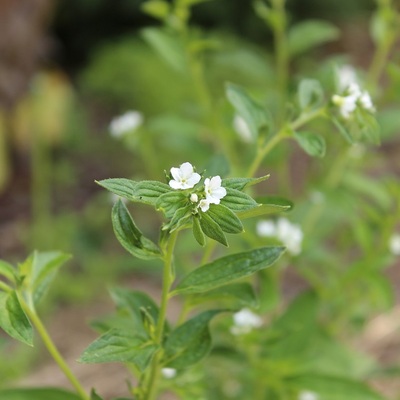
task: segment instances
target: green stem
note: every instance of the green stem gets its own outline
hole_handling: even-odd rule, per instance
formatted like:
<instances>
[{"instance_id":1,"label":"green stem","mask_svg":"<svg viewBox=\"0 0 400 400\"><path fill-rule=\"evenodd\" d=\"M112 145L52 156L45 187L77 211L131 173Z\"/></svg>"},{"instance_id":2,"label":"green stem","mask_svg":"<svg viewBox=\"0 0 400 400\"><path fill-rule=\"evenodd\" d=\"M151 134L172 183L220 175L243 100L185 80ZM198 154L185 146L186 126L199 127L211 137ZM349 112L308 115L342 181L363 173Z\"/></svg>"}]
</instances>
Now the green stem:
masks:
<instances>
[{"instance_id":1,"label":"green stem","mask_svg":"<svg viewBox=\"0 0 400 400\"><path fill-rule=\"evenodd\" d=\"M168 241L164 255L163 285L162 290L162 295L158 319L155 334L155 343L160 346L160 349L153 358L150 368L147 390L144 396L144 400L154 400L156 393L157 383L160 367L160 363L162 354L161 349L165 323L170 289L173 282L173 253L176 242L178 231L174 231L170 236Z\"/></svg>"},{"instance_id":2,"label":"green stem","mask_svg":"<svg viewBox=\"0 0 400 400\"><path fill-rule=\"evenodd\" d=\"M23 298L19 296L20 301L23 308L28 317L35 327L43 342L48 351L72 385L82 400L90 400L89 395L85 391L78 380L73 373L59 352L47 331L41 320L33 309L29 307Z\"/></svg>"},{"instance_id":3,"label":"green stem","mask_svg":"<svg viewBox=\"0 0 400 400\"><path fill-rule=\"evenodd\" d=\"M5 282L1 281L0 282L0 290L2 290L8 293L12 292L13 289L8 285Z\"/></svg>"}]
</instances>

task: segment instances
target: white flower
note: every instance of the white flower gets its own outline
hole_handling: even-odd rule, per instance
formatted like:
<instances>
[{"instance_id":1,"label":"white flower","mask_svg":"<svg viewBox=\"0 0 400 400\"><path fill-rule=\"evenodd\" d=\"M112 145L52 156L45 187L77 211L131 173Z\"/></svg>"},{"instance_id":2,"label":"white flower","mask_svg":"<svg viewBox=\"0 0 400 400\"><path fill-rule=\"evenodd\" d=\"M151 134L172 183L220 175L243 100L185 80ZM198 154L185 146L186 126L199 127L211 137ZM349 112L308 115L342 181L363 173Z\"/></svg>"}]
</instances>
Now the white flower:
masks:
<instances>
[{"instance_id":1,"label":"white flower","mask_svg":"<svg viewBox=\"0 0 400 400\"><path fill-rule=\"evenodd\" d=\"M389 242L389 248L392 254L396 256L400 256L400 234L396 233L392 235Z\"/></svg>"},{"instance_id":2,"label":"white flower","mask_svg":"<svg viewBox=\"0 0 400 400\"><path fill-rule=\"evenodd\" d=\"M252 134L249 127L247 123L241 116L237 115L235 115L233 122L233 126L235 130L243 141L249 143L253 141Z\"/></svg>"},{"instance_id":3,"label":"white flower","mask_svg":"<svg viewBox=\"0 0 400 400\"><path fill-rule=\"evenodd\" d=\"M190 201L193 203L197 203L198 201L198 195L196 193L192 193L190 196Z\"/></svg>"},{"instance_id":4,"label":"white flower","mask_svg":"<svg viewBox=\"0 0 400 400\"><path fill-rule=\"evenodd\" d=\"M187 189L192 188L199 182L201 178L200 174L194 172L193 166L189 162L185 162L178 168L173 167L170 171L173 179L169 181L169 186L174 189Z\"/></svg>"},{"instance_id":5,"label":"white flower","mask_svg":"<svg viewBox=\"0 0 400 400\"><path fill-rule=\"evenodd\" d=\"M260 236L267 237L275 237L284 244L289 252L293 255L298 255L301 251L301 245L303 237L303 233L299 225L293 224L285 218L279 218L275 224L273 221L260 221L257 225L257 232Z\"/></svg>"},{"instance_id":6,"label":"white flower","mask_svg":"<svg viewBox=\"0 0 400 400\"><path fill-rule=\"evenodd\" d=\"M373 104L372 100L368 92L367 91L363 91L365 92L362 92L359 98L360 103L362 107L366 110L371 112L375 112L375 108Z\"/></svg>"},{"instance_id":7,"label":"white flower","mask_svg":"<svg viewBox=\"0 0 400 400\"><path fill-rule=\"evenodd\" d=\"M353 95L344 96L334 95L332 98L333 103L339 107L339 111L343 118L345 119L349 119L353 112L356 110L357 106L357 97Z\"/></svg>"},{"instance_id":8,"label":"white flower","mask_svg":"<svg viewBox=\"0 0 400 400\"><path fill-rule=\"evenodd\" d=\"M143 123L143 117L141 113L137 111L130 111L122 115L114 118L110 123L109 128L111 136L116 137L114 138L119 138L123 136L127 133L136 129Z\"/></svg>"},{"instance_id":9,"label":"white flower","mask_svg":"<svg viewBox=\"0 0 400 400\"><path fill-rule=\"evenodd\" d=\"M263 322L261 318L250 310L245 308L240 311L234 314L233 317L234 326L231 327L231 333L235 335L239 335L249 333L253 328L257 328L261 326Z\"/></svg>"},{"instance_id":10,"label":"white flower","mask_svg":"<svg viewBox=\"0 0 400 400\"><path fill-rule=\"evenodd\" d=\"M266 237L271 237L276 236L276 232L277 232L275 223L272 221L266 220L262 220L257 223L256 230L259 236Z\"/></svg>"},{"instance_id":11,"label":"white flower","mask_svg":"<svg viewBox=\"0 0 400 400\"><path fill-rule=\"evenodd\" d=\"M222 181L220 177L221 176L215 176L210 179L206 178L204 182L205 189L206 199L210 204L219 204L221 199L226 195L226 189L220 185Z\"/></svg>"},{"instance_id":12,"label":"white flower","mask_svg":"<svg viewBox=\"0 0 400 400\"><path fill-rule=\"evenodd\" d=\"M338 87L341 92L343 92L353 83L357 83L358 79L357 78L356 70L350 65L342 65L338 70L337 76L338 80Z\"/></svg>"},{"instance_id":13,"label":"white flower","mask_svg":"<svg viewBox=\"0 0 400 400\"><path fill-rule=\"evenodd\" d=\"M172 368L162 368L161 371L162 374L165 378L170 379L174 378L175 377L177 372L176 369Z\"/></svg>"},{"instance_id":14,"label":"white flower","mask_svg":"<svg viewBox=\"0 0 400 400\"><path fill-rule=\"evenodd\" d=\"M298 400L318 400L319 398L317 394L313 392L309 391L302 391L299 395Z\"/></svg>"},{"instance_id":15,"label":"white flower","mask_svg":"<svg viewBox=\"0 0 400 400\"><path fill-rule=\"evenodd\" d=\"M200 199L199 206L203 212L209 211L208 210L210 206L210 202L206 199L202 199L201 201Z\"/></svg>"}]
</instances>

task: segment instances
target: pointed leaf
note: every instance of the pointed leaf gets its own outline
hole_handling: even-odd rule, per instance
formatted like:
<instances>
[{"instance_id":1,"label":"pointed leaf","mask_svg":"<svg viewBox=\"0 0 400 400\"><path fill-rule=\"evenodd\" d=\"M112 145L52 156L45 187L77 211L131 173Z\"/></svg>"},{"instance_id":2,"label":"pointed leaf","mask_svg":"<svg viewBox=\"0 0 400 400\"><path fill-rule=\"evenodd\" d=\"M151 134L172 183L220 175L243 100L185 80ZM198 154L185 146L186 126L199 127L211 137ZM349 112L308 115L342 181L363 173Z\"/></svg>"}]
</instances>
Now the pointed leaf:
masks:
<instances>
[{"instance_id":1,"label":"pointed leaf","mask_svg":"<svg viewBox=\"0 0 400 400\"><path fill-rule=\"evenodd\" d=\"M81 397L75 394L62 389L48 388L20 388L16 389L8 389L0 390L0 399L3 400L81 400Z\"/></svg>"},{"instance_id":2,"label":"pointed leaf","mask_svg":"<svg viewBox=\"0 0 400 400\"><path fill-rule=\"evenodd\" d=\"M258 206L257 202L252 198L248 195L236 189L226 188L227 193L226 196L221 199L221 204L236 212L249 210Z\"/></svg>"},{"instance_id":3,"label":"pointed leaf","mask_svg":"<svg viewBox=\"0 0 400 400\"><path fill-rule=\"evenodd\" d=\"M162 229L164 230L168 230L172 232L184 226L189 223L192 217L191 206L189 205L184 207L177 209L168 224L165 224Z\"/></svg>"},{"instance_id":4,"label":"pointed leaf","mask_svg":"<svg viewBox=\"0 0 400 400\"><path fill-rule=\"evenodd\" d=\"M206 212L201 214L200 219L200 224L201 228L205 235L213 239L226 246L228 246L228 244L225 236L222 229L221 228L218 224L218 223L214 221L210 215L208 215L208 211Z\"/></svg>"},{"instance_id":5,"label":"pointed leaf","mask_svg":"<svg viewBox=\"0 0 400 400\"><path fill-rule=\"evenodd\" d=\"M5 261L1 260L0 261L0 276L4 276L6 278L11 282L15 283L16 282L16 278L17 272L15 268L10 264Z\"/></svg>"},{"instance_id":6,"label":"pointed leaf","mask_svg":"<svg viewBox=\"0 0 400 400\"><path fill-rule=\"evenodd\" d=\"M332 116L331 115L331 119L334 124L339 131L340 133L345 139L348 143L353 144L355 143L355 141L350 133L342 123L337 119Z\"/></svg>"},{"instance_id":7,"label":"pointed leaf","mask_svg":"<svg viewBox=\"0 0 400 400\"><path fill-rule=\"evenodd\" d=\"M292 202L286 199L281 198L272 196L263 196L256 199L258 206L249 210L237 212L237 216L241 219L245 219L255 217L262 216L284 212L291 210L293 206Z\"/></svg>"},{"instance_id":8,"label":"pointed leaf","mask_svg":"<svg viewBox=\"0 0 400 400\"><path fill-rule=\"evenodd\" d=\"M193 235L197 242L203 247L205 246L205 236L201 228L200 222L200 218L195 216L193 219L193 224L192 229Z\"/></svg>"},{"instance_id":9,"label":"pointed leaf","mask_svg":"<svg viewBox=\"0 0 400 400\"><path fill-rule=\"evenodd\" d=\"M209 216L219 225L223 232L235 234L244 232L243 226L240 220L231 210L224 206L220 204L219 205L211 204L209 209L206 214Z\"/></svg>"},{"instance_id":10,"label":"pointed leaf","mask_svg":"<svg viewBox=\"0 0 400 400\"><path fill-rule=\"evenodd\" d=\"M188 195L185 191L175 190L164 194L159 197L155 205L157 210L161 210L167 218L172 218L178 209L182 208L186 206L188 202Z\"/></svg>"},{"instance_id":11,"label":"pointed leaf","mask_svg":"<svg viewBox=\"0 0 400 400\"><path fill-rule=\"evenodd\" d=\"M91 394L90 400L103 400L96 392L94 389L92 389Z\"/></svg>"},{"instance_id":12,"label":"pointed leaf","mask_svg":"<svg viewBox=\"0 0 400 400\"><path fill-rule=\"evenodd\" d=\"M8 293L0 292L0 327L13 338L31 346L33 346L33 329L19 302L16 292L13 291Z\"/></svg>"},{"instance_id":13,"label":"pointed leaf","mask_svg":"<svg viewBox=\"0 0 400 400\"><path fill-rule=\"evenodd\" d=\"M254 185L266 180L270 177L270 175L266 175L258 178L227 178L222 180L222 182L221 186L228 188L235 189L240 191L244 189L245 187Z\"/></svg>"},{"instance_id":14,"label":"pointed leaf","mask_svg":"<svg viewBox=\"0 0 400 400\"><path fill-rule=\"evenodd\" d=\"M238 114L243 118L250 130L254 142L261 131L270 131L272 123L271 118L268 112L251 98L242 87L231 83L226 84L226 95L229 101L233 106Z\"/></svg>"},{"instance_id":15,"label":"pointed leaf","mask_svg":"<svg viewBox=\"0 0 400 400\"><path fill-rule=\"evenodd\" d=\"M294 132L294 136L297 142L304 151L308 154L312 156L321 157L325 157L326 147L326 143L324 138L320 135L309 132Z\"/></svg>"},{"instance_id":16,"label":"pointed leaf","mask_svg":"<svg viewBox=\"0 0 400 400\"><path fill-rule=\"evenodd\" d=\"M137 182L123 178L114 178L96 181L99 185L117 195L127 199L133 202L137 202L152 205L154 206L159 196L163 194L171 191L171 188L166 184L156 181L145 181Z\"/></svg>"},{"instance_id":17,"label":"pointed leaf","mask_svg":"<svg viewBox=\"0 0 400 400\"><path fill-rule=\"evenodd\" d=\"M207 291L250 275L273 264L281 255L285 251L285 247L264 247L258 249L226 256L210 263L202 266L193 271L184 277L173 292L173 295L180 293L199 293Z\"/></svg>"},{"instance_id":18,"label":"pointed leaf","mask_svg":"<svg viewBox=\"0 0 400 400\"><path fill-rule=\"evenodd\" d=\"M133 332L128 332L121 330L113 329L108 332L99 337L99 338L89 345L80 358L80 362L87 363L120 362L130 362L134 364L142 371L146 368L158 347L158 346L139 336L134 336Z\"/></svg>"},{"instance_id":19,"label":"pointed leaf","mask_svg":"<svg viewBox=\"0 0 400 400\"><path fill-rule=\"evenodd\" d=\"M133 255L142 259L153 259L161 256L158 246L149 239L144 236L135 224L128 210L122 201L118 200L113 207L112 212L112 222L115 234L118 240L125 249Z\"/></svg>"},{"instance_id":20,"label":"pointed leaf","mask_svg":"<svg viewBox=\"0 0 400 400\"><path fill-rule=\"evenodd\" d=\"M211 337L208 326L209 321L216 315L224 311L225 310L209 310L198 315L176 328L168 337L165 344L165 363L168 367L177 368L184 368L196 363L205 357L209 352L211 348Z\"/></svg>"}]
</instances>

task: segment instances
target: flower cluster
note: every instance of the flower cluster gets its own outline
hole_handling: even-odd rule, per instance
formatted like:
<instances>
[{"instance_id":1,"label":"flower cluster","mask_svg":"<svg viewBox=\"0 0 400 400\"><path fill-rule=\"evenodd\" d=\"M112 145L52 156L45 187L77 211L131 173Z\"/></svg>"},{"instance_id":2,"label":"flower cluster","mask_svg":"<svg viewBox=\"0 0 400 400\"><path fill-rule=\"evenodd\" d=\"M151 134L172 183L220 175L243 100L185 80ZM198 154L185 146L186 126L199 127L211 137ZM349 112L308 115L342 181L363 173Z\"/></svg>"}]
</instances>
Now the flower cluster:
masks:
<instances>
[{"instance_id":1,"label":"flower cluster","mask_svg":"<svg viewBox=\"0 0 400 400\"><path fill-rule=\"evenodd\" d=\"M190 196L190 201L195 204L204 212L208 211L211 204L220 204L220 200L226 195L226 189L221 186L222 181L220 176L215 176L210 178L206 178L204 182L204 191L197 193L193 192ZM196 173L193 167L189 162L185 162L178 168L173 167L170 171L172 178L169 182L169 186L174 189L180 189L182 190L194 188L195 185L201 181L201 174Z\"/></svg>"},{"instance_id":2,"label":"flower cluster","mask_svg":"<svg viewBox=\"0 0 400 400\"><path fill-rule=\"evenodd\" d=\"M339 112L344 119L350 119L358 108L360 108L373 113L375 110L372 100L368 92L361 89L357 81L357 78L354 69L348 66L343 66L339 71L338 77L339 79L338 85L340 93L333 95L332 102L339 107Z\"/></svg>"},{"instance_id":3,"label":"flower cluster","mask_svg":"<svg viewBox=\"0 0 400 400\"><path fill-rule=\"evenodd\" d=\"M263 323L262 319L258 315L254 313L250 310L245 308L238 312L233 315L233 320L234 324L230 330L232 334L237 335L247 334L248 333L255 328L259 328Z\"/></svg>"},{"instance_id":4,"label":"flower cluster","mask_svg":"<svg viewBox=\"0 0 400 400\"><path fill-rule=\"evenodd\" d=\"M132 131L133 131L143 124L143 116L140 112L136 111L129 111L122 115L114 118L112 120L110 123L109 128L111 136L116 138L120 138Z\"/></svg>"},{"instance_id":5,"label":"flower cluster","mask_svg":"<svg viewBox=\"0 0 400 400\"><path fill-rule=\"evenodd\" d=\"M303 237L303 233L301 229L298 225L292 223L284 218L279 218L276 222L267 220L260 221L257 225L257 232L260 236L265 237L276 237L280 241L286 246L288 251L293 255L298 255L301 251L301 245Z\"/></svg>"}]
</instances>

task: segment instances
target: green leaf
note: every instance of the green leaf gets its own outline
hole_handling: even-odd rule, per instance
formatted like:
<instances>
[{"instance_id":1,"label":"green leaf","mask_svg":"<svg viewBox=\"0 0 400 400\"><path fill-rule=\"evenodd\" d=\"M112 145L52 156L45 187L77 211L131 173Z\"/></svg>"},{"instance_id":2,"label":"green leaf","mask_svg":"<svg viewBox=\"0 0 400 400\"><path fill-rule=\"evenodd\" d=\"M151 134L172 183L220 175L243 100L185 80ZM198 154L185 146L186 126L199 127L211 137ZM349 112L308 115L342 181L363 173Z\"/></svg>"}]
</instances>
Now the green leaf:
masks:
<instances>
[{"instance_id":1,"label":"green leaf","mask_svg":"<svg viewBox=\"0 0 400 400\"><path fill-rule=\"evenodd\" d=\"M238 114L243 118L250 130L254 142L262 131L267 131L271 130L272 123L271 118L268 112L251 98L242 87L231 83L226 84L226 95L229 101L233 106Z\"/></svg>"},{"instance_id":2,"label":"green leaf","mask_svg":"<svg viewBox=\"0 0 400 400\"><path fill-rule=\"evenodd\" d=\"M340 133L345 139L348 143L353 144L355 143L355 141L350 133L346 128L338 119L331 116L331 119L333 123L339 131Z\"/></svg>"},{"instance_id":3,"label":"green leaf","mask_svg":"<svg viewBox=\"0 0 400 400\"><path fill-rule=\"evenodd\" d=\"M33 329L19 302L17 295L15 291L12 291L8 293L0 292L0 327L13 338L31 346L33 346Z\"/></svg>"},{"instance_id":4,"label":"green leaf","mask_svg":"<svg viewBox=\"0 0 400 400\"><path fill-rule=\"evenodd\" d=\"M333 41L339 38L340 34L340 30L329 22L317 20L309 20L297 24L290 28L288 35L288 44L289 52L292 57L300 54L317 46L327 42Z\"/></svg>"},{"instance_id":5,"label":"green leaf","mask_svg":"<svg viewBox=\"0 0 400 400\"><path fill-rule=\"evenodd\" d=\"M209 209L206 214L209 216L219 225L223 232L235 234L244 232L243 226L240 220L231 210L224 206L220 204L219 205L211 204Z\"/></svg>"},{"instance_id":6,"label":"green leaf","mask_svg":"<svg viewBox=\"0 0 400 400\"><path fill-rule=\"evenodd\" d=\"M220 287L202 294L198 294L194 295L189 298L189 303L194 306L197 305L201 305L205 303L214 302L221 306L234 310L240 309L244 307L250 307L254 308L258 306L258 301L252 286L249 283L243 282L241 283L236 283Z\"/></svg>"},{"instance_id":7,"label":"green leaf","mask_svg":"<svg viewBox=\"0 0 400 400\"><path fill-rule=\"evenodd\" d=\"M122 201L118 200L113 207L112 212L112 220L115 236L124 248L133 255L141 259L153 259L161 256L158 246L149 239L143 236L140 230L136 226L128 210Z\"/></svg>"},{"instance_id":8,"label":"green leaf","mask_svg":"<svg viewBox=\"0 0 400 400\"><path fill-rule=\"evenodd\" d=\"M234 281L240 278L246 277L260 270L268 267L278 260L278 259L285 250L285 247L264 247L258 249L226 256L216 260L208 264L201 266L184 277L173 292L173 295L180 293L199 293L210 290Z\"/></svg>"},{"instance_id":9,"label":"green leaf","mask_svg":"<svg viewBox=\"0 0 400 400\"><path fill-rule=\"evenodd\" d=\"M249 210L258 206L258 204L253 198L246 194L238 190L230 188L226 188L227 193L226 196L221 199L221 204L236 212Z\"/></svg>"},{"instance_id":10,"label":"green leaf","mask_svg":"<svg viewBox=\"0 0 400 400\"><path fill-rule=\"evenodd\" d=\"M294 378L287 379L287 384L300 391L305 390L314 392L319 398L326 400L341 400L345 399L358 400L386 400L382 396L374 392L363 383L333 376L309 375L302 375Z\"/></svg>"},{"instance_id":11,"label":"green leaf","mask_svg":"<svg viewBox=\"0 0 400 400\"><path fill-rule=\"evenodd\" d=\"M90 400L103 400L96 392L94 389L92 389L91 394Z\"/></svg>"},{"instance_id":12,"label":"green leaf","mask_svg":"<svg viewBox=\"0 0 400 400\"><path fill-rule=\"evenodd\" d=\"M15 283L16 281L17 276L17 272L15 268L10 264L5 261L1 260L0 261L0 276L4 276L6 278L11 282Z\"/></svg>"},{"instance_id":13,"label":"green leaf","mask_svg":"<svg viewBox=\"0 0 400 400\"><path fill-rule=\"evenodd\" d=\"M201 229L204 233L204 234L212 239L213 239L226 246L228 246L227 240L221 228L218 224L218 223L213 220L211 216L208 215L208 211L206 212L201 214L200 217L200 223Z\"/></svg>"},{"instance_id":14,"label":"green leaf","mask_svg":"<svg viewBox=\"0 0 400 400\"><path fill-rule=\"evenodd\" d=\"M258 178L227 178L222 180L222 182L221 186L228 188L235 189L240 191L244 189L245 187L254 185L266 180L270 177L270 175L266 175Z\"/></svg>"},{"instance_id":15,"label":"green leaf","mask_svg":"<svg viewBox=\"0 0 400 400\"><path fill-rule=\"evenodd\" d=\"M177 210L186 206L188 202L188 193L184 191L176 190L164 194L159 197L155 205L156 209L160 210L164 213L167 218L172 218L177 211Z\"/></svg>"},{"instance_id":16,"label":"green leaf","mask_svg":"<svg viewBox=\"0 0 400 400\"><path fill-rule=\"evenodd\" d=\"M146 42L153 48L168 65L178 72L185 74L187 73L187 61L183 45L179 42L179 37L158 28L150 27L142 30L141 33Z\"/></svg>"},{"instance_id":17,"label":"green leaf","mask_svg":"<svg viewBox=\"0 0 400 400\"><path fill-rule=\"evenodd\" d=\"M81 400L81 397L75 394L62 389L48 388L20 388L16 389L8 389L0 390L0 399L3 400Z\"/></svg>"},{"instance_id":18,"label":"green leaf","mask_svg":"<svg viewBox=\"0 0 400 400\"><path fill-rule=\"evenodd\" d=\"M209 331L208 324L214 316L224 311L225 310L212 310L201 313L176 328L168 337L165 344L165 363L168 367L177 368L185 368L198 362L208 354L211 348L211 336Z\"/></svg>"},{"instance_id":19,"label":"green leaf","mask_svg":"<svg viewBox=\"0 0 400 400\"><path fill-rule=\"evenodd\" d=\"M29 283L29 289L33 294L33 299L35 304L38 303L41 298L47 290L57 271L71 256L67 254L59 252L38 252L34 251L33 255L30 274L28 275L27 280Z\"/></svg>"},{"instance_id":20,"label":"green leaf","mask_svg":"<svg viewBox=\"0 0 400 400\"><path fill-rule=\"evenodd\" d=\"M265 196L263 197L257 197L256 202L257 200L258 206L249 210L237 212L237 216L241 219L245 219L255 217L262 216L284 212L290 211L293 207L293 203L289 200L278 197L270 196Z\"/></svg>"},{"instance_id":21,"label":"green leaf","mask_svg":"<svg viewBox=\"0 0 400 400\"><path fill-rule=\"evenodd\" d=\"M123 178L112 178L99 181L96 181L99 185L117 195L127 199L133 202L138 202L154 206L158 198L163 194L171 191L171 188L166 184L156 181L145 181L137 182Z\"/></svg>"},{"instance_id":22,"label":"green leaf","mask_svg":"<svg viewBox=\"0 0 400 400\"><path fill-rule=\"evenodd\" d=\"M168 230L172 232L188 224L192 216L191 207L192 206L188 205L187 206L177 209L169 223L165 224L162 229L164 230Z\"/></svg>"},{"instance_id":23,"label":"green leaf","mask_svg":"<svg viewBox=\"0 0 400 400\"><path fill-rule=\"evenodd\" d=\"M299 103L302 110L316 107L320 105L323 101L324 95L322 87L319 81L312 79L303 79L299 85L298 93Z\"/></svg>"},{"instance_id":24,"label":"green leaf","mask_svg":"<svg viewBox=\"0 0 400 400\"><path fill-rule=\"evenodd\" d=\"M165 20L169 14L170 10L170 6L166 1L160 0L149 0L145 2L144 2L141 7L142 11L151 16L155 18L157 18L161 20Z\"/></svg>"},{"instance_id":25,"label":"green leaf","mask_svg":"<svg viewBox=\"0 0 400 400\"><path fill-rule=\"evenodd\" d=\"M201 228L200 222L200 218L196 216L193 219L193 224L192 229L193 235L197 242L203 247L205 246L205 236Z\"/></svg>"},{"instance_id":26,"label":"green leaf","mask_svg":"<svg viewBox=\"0 0 400 400\"><path fill-rule=\"evenodd\" d=\"M309 132L294 132L294 136L297 142L304 151L308 154L312 156L321 157L325 157L326 147L326 143L324 138L320 135Z\"/></svg>"},{"instance_id":27,"label":"green leaf","mask_svg":"<svg viewBox=\"0 0 400 400\"><path fill-rule=\"evenodd\" d=\"M101 336L87 347L79 361L85 363L123 362L130 362L134 364L142 371L146 368L155 352L158 348L158 346L140 336L135 336L133 332L128 332L123 330L113 329Z\"/></svg>"}]
</instances>

